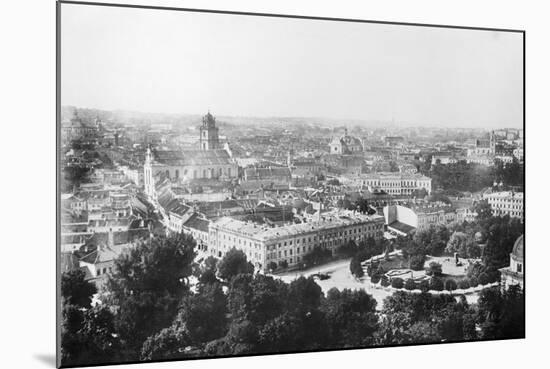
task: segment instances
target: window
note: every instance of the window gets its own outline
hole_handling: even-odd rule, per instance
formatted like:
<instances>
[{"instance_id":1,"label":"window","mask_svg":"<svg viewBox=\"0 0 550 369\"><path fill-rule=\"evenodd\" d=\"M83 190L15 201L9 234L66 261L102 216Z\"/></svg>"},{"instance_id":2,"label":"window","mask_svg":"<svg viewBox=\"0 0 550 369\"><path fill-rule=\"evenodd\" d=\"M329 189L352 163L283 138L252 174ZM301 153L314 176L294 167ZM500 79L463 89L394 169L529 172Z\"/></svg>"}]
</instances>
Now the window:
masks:
<instances>
[{"instance_id":1,"label":"window","mask_svg":"<svg viewBox=\"0 0 550 369\"><path fill-rule=\"evenodd\" d=\"M517 269L516 267L518 273L522 273L522 264L518 263L517 265Z\"/></svg>"}]
</instances>

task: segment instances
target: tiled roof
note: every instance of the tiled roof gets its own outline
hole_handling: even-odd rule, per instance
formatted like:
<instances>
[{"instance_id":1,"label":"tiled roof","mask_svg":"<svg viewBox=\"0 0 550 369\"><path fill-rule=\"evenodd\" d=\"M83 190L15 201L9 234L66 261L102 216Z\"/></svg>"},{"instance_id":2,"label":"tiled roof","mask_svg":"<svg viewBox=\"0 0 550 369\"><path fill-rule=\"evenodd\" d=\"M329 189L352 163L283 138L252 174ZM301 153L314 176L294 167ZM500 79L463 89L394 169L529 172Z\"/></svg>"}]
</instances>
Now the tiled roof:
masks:
<instances>
[{"instance_id":1,"label":"tiled roof","mask_svg":"<svg viewBox=\"0 0 550 369\"><path fill-rule=\"evenodd\" d=\"M174 151L157 151L154 155L156 162L167 165L176 166L203 165L220 165L231 164L231 160L228 153L223 149L218 149L214 150L196 150Z\"/></svg>"},{"instance_id":2,"label":"tiled roof","mask_svg":"<svg viewBox=\"0 0 550 369\"><path fill-rule=\"evenodd\" d=\"M80 261L90 264L94 264L111 261L115 259L123 253L129 246L129 244L123 244L121 245L109 246L99 247L87 255L80 259Z\"/></svg>"},{"instance_id":3,"label":"tiled roof","mask_svg":"<svg viewBox=\"0 0 550 369\"><path fill-rule=\"evenodd\" d=\"M414 227L398 221L395 221L390 224L387 226L402 232L406 234L408 234L416 229L415 227Z\"/></svg>"},{"instance_id":4,"label":"tiled roof","mask_svg":"<svg viewBox=\"0 0 550 369\"><path fill-rule=\"evenodd\" d=\"M210 222L207 220L199 217L198 214L194 214L182 225L185 227L198 230L204 232L208 232Z\"/></svg>"}]
</instances>

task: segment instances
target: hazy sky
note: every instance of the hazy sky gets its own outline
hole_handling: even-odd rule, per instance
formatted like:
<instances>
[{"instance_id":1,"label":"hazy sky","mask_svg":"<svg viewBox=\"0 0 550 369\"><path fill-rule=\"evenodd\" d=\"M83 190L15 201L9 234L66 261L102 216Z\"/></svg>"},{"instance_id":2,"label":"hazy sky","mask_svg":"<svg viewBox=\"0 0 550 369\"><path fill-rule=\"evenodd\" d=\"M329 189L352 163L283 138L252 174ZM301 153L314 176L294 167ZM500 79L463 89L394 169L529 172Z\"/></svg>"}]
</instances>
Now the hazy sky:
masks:
<instances>
[{"instance_id":1,"label":"hazy sky","mask_svg":"<svg viewBox=\"0 0 550 369\"><path fill-rule=\"evenodd\" d=\"M518 33L467 30L231 15L85 6L62 4L62 104L105 109L121 109L147 112L200 114L209 109L216 115L316 117L383 120L450 127L522 127L523 87L522 35Z\"/></svg>"}]
</instances>

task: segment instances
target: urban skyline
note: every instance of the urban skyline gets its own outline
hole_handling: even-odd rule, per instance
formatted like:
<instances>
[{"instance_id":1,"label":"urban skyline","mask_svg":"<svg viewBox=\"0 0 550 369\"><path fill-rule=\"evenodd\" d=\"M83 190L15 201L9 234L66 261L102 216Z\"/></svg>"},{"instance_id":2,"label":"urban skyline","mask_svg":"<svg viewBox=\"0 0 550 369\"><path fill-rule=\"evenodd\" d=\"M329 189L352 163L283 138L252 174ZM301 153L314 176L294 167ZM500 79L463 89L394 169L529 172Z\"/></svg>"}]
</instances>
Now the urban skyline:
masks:
<instances>
[{"instance_id":1,"label":"urban skyline","mask_svg":"<svg viewBox=\"0 0 550 369\"><path fill-rule=\"evenodd\" d=\"M67 4L62 13L65 23L61 41L62 59L62 100L64 104L95 107L107 110L119 109L165 113L199 113L209 109L221 115L266 117L283 116L404 122L408 125L474 127L482 125L496 128L511 127L518 128L523 125L523 81L522 37L520 33L324 21L161 11L145 12L139 9L83 8Z\"/></svg>"}]
</instances>

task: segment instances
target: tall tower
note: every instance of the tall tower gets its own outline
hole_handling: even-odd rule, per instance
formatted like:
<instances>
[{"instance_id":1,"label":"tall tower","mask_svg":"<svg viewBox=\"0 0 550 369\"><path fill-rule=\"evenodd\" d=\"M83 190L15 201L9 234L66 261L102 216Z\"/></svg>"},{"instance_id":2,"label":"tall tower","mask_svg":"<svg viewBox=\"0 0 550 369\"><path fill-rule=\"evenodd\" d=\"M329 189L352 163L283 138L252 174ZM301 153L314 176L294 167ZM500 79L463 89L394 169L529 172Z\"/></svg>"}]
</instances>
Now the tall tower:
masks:
<instances>
[{"instance_id":1,"label":"tall tower","mask_svg":"<svg viewBox=\"0 0 550 369\"><path fill-rule=\"evenodd\" d=\"M144 182L145 192L150 199L154 199L154 191L155 187L152 169L153 155L151 151L150 147L148 147L146 152L144 166Z\"/></svg>"},{"instance_id":2,"label":"tall tower","mask_svg":"<svg viewBox=\"0 0 550 369\"><path fill-rule=\"evenodd\" d=\"M218 128L216 125L215 119L209 111L202 119L202 125L200 128L200 150L209 150L220 149L219 145Z\"/></svg>"}]
</instances>

